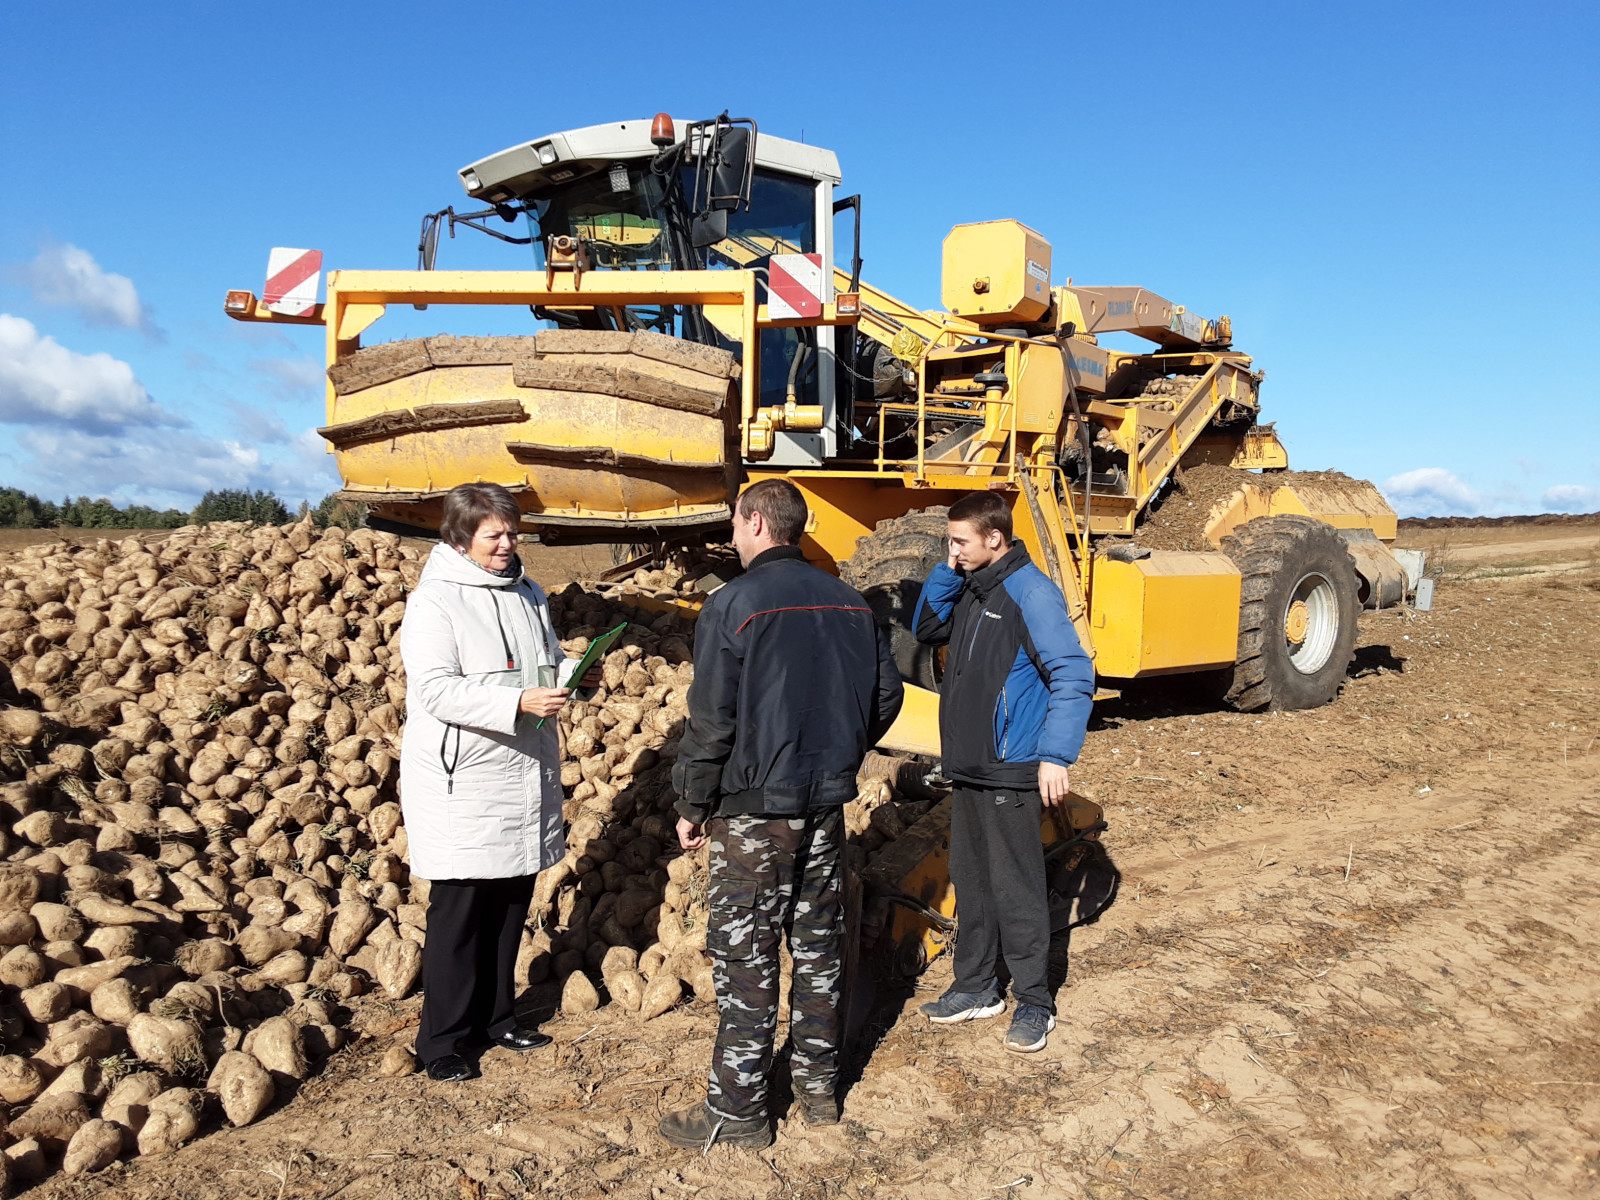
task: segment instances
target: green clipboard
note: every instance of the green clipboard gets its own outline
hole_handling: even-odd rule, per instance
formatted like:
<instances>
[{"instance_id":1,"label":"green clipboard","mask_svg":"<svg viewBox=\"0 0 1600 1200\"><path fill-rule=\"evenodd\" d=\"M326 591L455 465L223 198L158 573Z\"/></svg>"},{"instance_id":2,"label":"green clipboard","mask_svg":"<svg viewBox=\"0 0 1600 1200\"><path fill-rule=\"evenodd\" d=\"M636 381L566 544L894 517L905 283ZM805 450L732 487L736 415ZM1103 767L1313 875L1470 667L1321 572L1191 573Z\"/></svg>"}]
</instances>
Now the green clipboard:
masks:
<instances>
[{"instance_id":1,"label":"green clipboard","mask_svg":"<svg viewBox=\"0 0 1600 1200\"><path fill-rule=\"evenodd\" d=\"M587 649L579 660L578 664L569 677L570 680L581 680L595 664L600 659L608 653L627 628L629 623L624 621L612 629L592 639ZM541 729L548 718L540 717L535 726L536 730Z\"/></svg>"}]
</instances>

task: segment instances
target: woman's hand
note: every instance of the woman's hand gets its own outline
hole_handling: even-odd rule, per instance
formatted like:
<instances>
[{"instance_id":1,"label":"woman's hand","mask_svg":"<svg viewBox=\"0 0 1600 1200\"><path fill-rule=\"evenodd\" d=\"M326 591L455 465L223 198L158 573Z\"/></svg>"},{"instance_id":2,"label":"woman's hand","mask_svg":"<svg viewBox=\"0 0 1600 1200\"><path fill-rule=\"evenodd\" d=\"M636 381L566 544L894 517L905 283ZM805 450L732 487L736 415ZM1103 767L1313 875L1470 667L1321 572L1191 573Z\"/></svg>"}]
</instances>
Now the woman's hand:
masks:
<instances>
[{"instance_id":1,"label":"woman's hand","mask_svg":"<svg viewBox=\"0 0 1600 1200\"><path fill-rule=\"evenodd\" d=\"M603 682L603 668L601 663L596 661L582 679L575 682L569 680L569 687L580 687L586 689L598 688ZM568 655L568 661L574 663L578 661L578 656Z\"/></svg>"},{"instance_id":2,"label":"woman's hand","mask_svg":"<svg viewBox=\"0 0 1600 1200\"><path fill-rule=\"evenodd\" d=\"M532 688L522 691L519 703L519 711L545 718L556 715L570 697L572 691L567 688Z\"/></svg>"}]
</instances>

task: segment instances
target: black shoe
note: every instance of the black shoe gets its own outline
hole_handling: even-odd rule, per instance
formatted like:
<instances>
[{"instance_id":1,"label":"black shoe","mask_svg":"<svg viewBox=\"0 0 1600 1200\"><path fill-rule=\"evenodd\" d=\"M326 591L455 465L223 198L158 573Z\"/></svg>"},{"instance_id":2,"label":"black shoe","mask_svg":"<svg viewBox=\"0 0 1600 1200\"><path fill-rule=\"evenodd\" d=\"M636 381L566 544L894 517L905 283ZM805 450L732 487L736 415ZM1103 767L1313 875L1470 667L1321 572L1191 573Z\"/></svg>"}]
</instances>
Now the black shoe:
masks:
<instances>
[{"instance_id":1,"label":"black shoe","mask_svg":"<svg viewBox=\"0 0 1600 1200\"><path fill-rule=\"evenodd\" d=\"M802 1092L796 1094L803 1123L809 1126L826 1126L837 1125L840 1121L840 1105L834 1093L815 1094Z\"/></svg>"},{"instance_id":2,"label":"black shoe","mask_svg":"<svg viewBox=\"0 0 1600 1200\"><path fill-rule=\"evenodd\" d=\"M458 1082L478 1078L480 1073L476 1066L468 1059L458 1054L447 1054L428 1063L423 1068L431 1080L442 1082Z\"/></svg>"},{"instance_id":3,"label":"black shoe","mask_svg":"<svg viewBox=\"0 0 1600 1200\"><path fill-rule=\"evenodd\" d=\"M702 1103L689 1109L666 1114L658 1124L658 1132L668 1142L677 1147L708 1152L711 1145L719 1143L747 1149L764 1149L773 1143L774 1135L766 1119L750 1120L734 1120L717 1116Z\"/></svg>"},{"instance_id":4,"label":"black shoe","mask_svg":"<svg viewBox=\"0 0 1600 1200\"><path fill-rule=\"evenodd\" d=\"M548 1035L533 1029L517 1028L505 1033L491 1037L490 1041L494 1045L517 1051L524 1051L541 1048L550 1044L553 1039Z\"/></svg>"}]
</instances>

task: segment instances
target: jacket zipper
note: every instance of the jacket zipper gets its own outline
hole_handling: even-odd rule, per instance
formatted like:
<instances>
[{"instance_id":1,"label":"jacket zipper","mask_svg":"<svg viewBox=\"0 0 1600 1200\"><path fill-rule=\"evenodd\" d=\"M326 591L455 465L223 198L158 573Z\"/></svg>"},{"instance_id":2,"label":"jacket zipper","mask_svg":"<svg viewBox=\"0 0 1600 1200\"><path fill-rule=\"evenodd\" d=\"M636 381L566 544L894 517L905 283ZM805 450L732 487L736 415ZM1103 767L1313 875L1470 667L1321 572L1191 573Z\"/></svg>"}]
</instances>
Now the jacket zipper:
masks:
<instances>
[{"instance_id":1,"label":"jacket zipper","mask_svg":"<svg viewBox=\"0 0 1600 1200\"><path fill-rule=\"evenodd\" d=\"M453 795L453 776L461 754L461 731L459 725L452 723L446 723L443 733L440 751L441 765L446 774L447 786L447 795ZM450 732L453 728L456 733L455 755L447 759L446 752Z\"/></svg>"},{"instance_id":2,"label":"jacket zipper","mask_svg":"<svg viewBox=\"0 0 1600 1200\"><path fill-rule=\"evenodd\" d=\"M998 745L997 761L1006 762L1006 755L1009 743L1009 709L1007 688L1004 684L997 698L997 705L1002 711L1002 718L1001 735Z\"/></svg>"},{"instance_id":3,"label":"jacket zipper","mask_svg":"<svg viewBox=\"0 0 1600 1200\"><path fill-rule=\"evenodd\" d=\"M972 635L969 641L969 647L967 661L971 661L974 649L977 634L981 628L981 622L986 614L984 606L980 604L978 613L975 619Z\"/></svg>"}]
</instances>

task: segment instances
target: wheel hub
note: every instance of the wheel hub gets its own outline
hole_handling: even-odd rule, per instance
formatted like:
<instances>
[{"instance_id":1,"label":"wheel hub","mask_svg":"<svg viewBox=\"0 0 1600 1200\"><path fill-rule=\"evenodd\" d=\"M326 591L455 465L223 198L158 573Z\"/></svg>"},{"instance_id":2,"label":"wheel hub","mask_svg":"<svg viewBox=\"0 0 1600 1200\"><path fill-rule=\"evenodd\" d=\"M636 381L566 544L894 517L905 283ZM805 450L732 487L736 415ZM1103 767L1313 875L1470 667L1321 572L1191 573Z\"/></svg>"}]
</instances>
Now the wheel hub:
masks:
<instances>
[{"instance_id":1,"label":"wheel hub","mask_svg":"<svg viewBox=\"0 0 1600 1200\"><path fill-rule=\"evenodd\" d=\"M1309 627L1310 617L1308 608L1304 600L1297 599L1288 608L1285 623L1285 632L1287 640L1292 644L1298 646L1304 642Z\"/></svg>"},{"instance_id":2,"label":"wheel hub","mask_svg":"<svg viewBox=\"0 0 1600 1200\"><path fill-rule=\"evenodd\" d=\"M1284 614L1284 635L1290 664L1303 674L1314 674L1323 668L1331 656L1339 631L1339 615L1337 594L1332 583L1322 572L1312 571L1303 576L1292 590Z\"/></svg>"}]
</instances>

